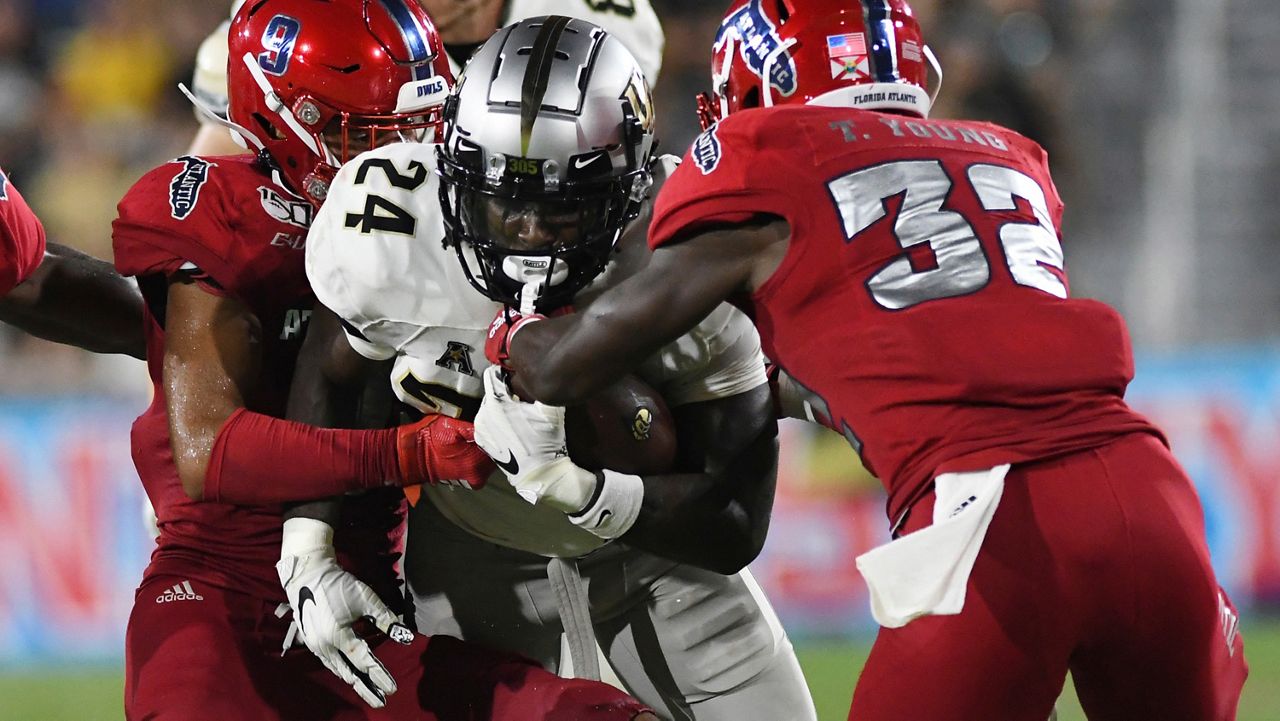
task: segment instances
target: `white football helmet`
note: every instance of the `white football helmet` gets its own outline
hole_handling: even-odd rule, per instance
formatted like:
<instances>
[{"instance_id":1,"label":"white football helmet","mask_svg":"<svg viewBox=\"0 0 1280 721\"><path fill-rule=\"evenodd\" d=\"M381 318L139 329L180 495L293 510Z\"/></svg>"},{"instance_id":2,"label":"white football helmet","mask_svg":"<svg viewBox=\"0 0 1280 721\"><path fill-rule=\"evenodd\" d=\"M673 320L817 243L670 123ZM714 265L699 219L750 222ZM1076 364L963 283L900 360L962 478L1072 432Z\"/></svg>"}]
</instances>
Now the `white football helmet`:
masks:
<instances>
[{"instance_id":1,"label":"white football helmet","mask_svg":"<svg viewBox=\"0 0 1280 721\"><path fill-rule=\"evenodd\" d=\"M525 19L499 31L474 54L445 107L446 137L438 152L446 245L453 245L471 283L489 298L512 305L521 303L546 311L572 301L573 295L599 274L627 223L636 217L652 182L650 170L655 145L651 94L636 60L622 43L592 23L559 15Z\"/></svg>"}]
</instances>

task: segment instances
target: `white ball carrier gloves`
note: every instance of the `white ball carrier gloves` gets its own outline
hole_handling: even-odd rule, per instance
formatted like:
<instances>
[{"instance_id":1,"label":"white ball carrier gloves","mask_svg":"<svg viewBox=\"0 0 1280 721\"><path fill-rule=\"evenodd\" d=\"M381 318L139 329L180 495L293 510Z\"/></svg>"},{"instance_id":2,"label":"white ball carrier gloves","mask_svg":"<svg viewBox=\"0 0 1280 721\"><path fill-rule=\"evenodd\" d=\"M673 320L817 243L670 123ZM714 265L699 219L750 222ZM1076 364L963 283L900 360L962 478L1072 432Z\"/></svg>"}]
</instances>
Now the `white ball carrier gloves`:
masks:
<instances>
[{"instance_id":1,"label":"white ball carrier gloves","mask_svg":"<svg viewBox=\"0 0 1280 721\"><path fill-rule=\"evenodd\" d=\"M565 436L565 409L536 402L526 403L513 398L498 366L490 366L484 373L485 395L475 420L475 441L503 471L518 494L529 503L543 503L566 513L574 524L601 538L613 540L630 529L639 514L644 490L640 477L607 470L597 473L581 468L568 457Z\"/></svg>"},{"instance_id":2,"label":"white ball carrier gloves","mask_svg":"<svg viewBox=\"0 0 1280 721\"><path fill-rule=\"evenodd\" d=\"M414 635L368 586L339 566L332 543L334 530L325 522L307 518L291 518L284 522L281 555L277 570L291 607L298 635L309 649L334 674L353 687L357 694L373 708L382 708L386 702L386 696L395 692L397 685L385 666L374 656L367 643L355 633L351 624L361 618L370 617L376 626L393 640L406 645L412 642ZM286 638L286 649L292 640Z\"/></svg>"}]
</instances>

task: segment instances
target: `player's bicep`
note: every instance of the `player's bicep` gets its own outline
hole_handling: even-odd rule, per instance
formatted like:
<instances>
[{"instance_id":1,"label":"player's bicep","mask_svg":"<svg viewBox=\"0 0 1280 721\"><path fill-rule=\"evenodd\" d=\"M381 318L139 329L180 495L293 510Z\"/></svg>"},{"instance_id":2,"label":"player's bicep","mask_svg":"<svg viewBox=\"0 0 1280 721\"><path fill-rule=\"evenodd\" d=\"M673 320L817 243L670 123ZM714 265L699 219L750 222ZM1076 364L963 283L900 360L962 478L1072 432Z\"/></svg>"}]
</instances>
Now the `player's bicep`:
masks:
<instances>
[{"instance_id":1,"label":"player's bicep","mask_svg":"<svg viewBox=\"0 0 1280 721\"><path fill-rule=\"evenodd\" d=\"M772 416L772 402L766 385L743 393L709 401L678 406L673 410L678 438L676 466L670 474L646 477L643 511L627 538L634 545L683 562L724 573L733 573L749 564L762 550L769 524L777 473L777 428Z\"/></svg>"},{"instance_id":2,"label":"player's bicep","mask_svg":"<svg viewBox=\"0 0 1280 721\"><path fill-rule=\"evenodd\" d=\"M766 383L748 391L724 398L674 408L677 431L677 465L696 465L713 479L712 495L724 500L725 515L736 522L737 552L742 555L743 565L756 557L762 549L767 535L776 485L778 462L778 431L769 389Z\"/></svg>"},{"instance_id":3,"label":"player's bicep","mask_svg":"<svg viewBox=\"0 0 1280 721\"><path fill-rule=\"evenodd\" d=\"M720 478L730 490L730 495L736 495L742 482L773 476L769 469L776 469L777 428L770 391L766 383L750 390L730 396L678 406L672 409L677 431L677 470L687 472L704 472ZM746 476L730 472L736 469L745 471Z\"/></svg>"},{"instance_id":4,"label":"player's bicep","mask_svg":"<svg viewBox=\"0 0 1280 721\"><path fill-rule=\"evenodd\" d=\"M374 360L355 351L349 332L336 314L322 305L318 305L309 324L307 335L297 361L288 404L288 419L325 427L354 427L378 424L386 418L360 418L361 410L373 411L371 404L362 400L381 391L389 395L389 361Z\"/></svg>"},{"instance_id":5,"label":"player's bicep","mask_svg":"<svg viewBox=\"0 0 1280 721\"><path fill-rule=\"evenodd\" d=\"M163 379L175 461L184 485L189 492L200 490L218 432L227 418L244 405L244 399L260 371L261 323L249 308L234 298L213 292L187 274L178 274L169 280L165 316L165 345L163 363Z\"/></svg>"}]
</instances>

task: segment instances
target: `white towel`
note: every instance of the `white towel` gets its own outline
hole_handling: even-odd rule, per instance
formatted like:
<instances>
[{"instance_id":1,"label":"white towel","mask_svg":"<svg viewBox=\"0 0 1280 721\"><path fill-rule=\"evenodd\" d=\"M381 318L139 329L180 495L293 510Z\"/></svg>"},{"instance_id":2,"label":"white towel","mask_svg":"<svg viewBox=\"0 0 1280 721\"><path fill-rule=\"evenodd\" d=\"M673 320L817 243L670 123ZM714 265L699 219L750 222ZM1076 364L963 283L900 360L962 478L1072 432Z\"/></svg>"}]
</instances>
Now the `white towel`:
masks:
<instances>
[{"instance_id":1,"label":"white towel","mask_svg":"<svg viewBox=\"0 0 1280 721\"><path fill-rule=\"evenodd\" d=\"M932 525L878 547L859 556L855 563L868 584L873 616L880 626L898 628L923 615L957 615L963 607L967 581L987 530L1003 492L1005 476L1011 466L1006 464L983 471L941 474L935 480L935 500Z\"/></svg>"}]
</instances>

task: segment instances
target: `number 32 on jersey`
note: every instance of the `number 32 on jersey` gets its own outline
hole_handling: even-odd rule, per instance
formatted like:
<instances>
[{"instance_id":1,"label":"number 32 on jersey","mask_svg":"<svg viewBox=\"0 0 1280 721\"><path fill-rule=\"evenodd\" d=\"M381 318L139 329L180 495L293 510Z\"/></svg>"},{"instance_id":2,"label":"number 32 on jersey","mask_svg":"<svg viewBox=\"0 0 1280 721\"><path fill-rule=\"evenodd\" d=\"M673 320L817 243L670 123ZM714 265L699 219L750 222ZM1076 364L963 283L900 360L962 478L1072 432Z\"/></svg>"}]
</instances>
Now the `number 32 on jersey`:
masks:
<instances>
[{"instance_id":1,"label":"number 32 on jersey","mask_svg":"<svg viewBox=\"0 0 1280 721\"><path fill-rule=\"evenodd\" d=\"M939 160L892 161L846 174L827 184L839 212L848 243L886 215L887 200L902 195L901 207L894 220L893 233L904 253L878 269L865 284L875 303L888 310L900 310L931 300L967 295L985 287L990 280L991 266L971 223L960 213L943 207L954 184ZM1062 249L1053 225L1043 190L1033 178L1019 171L999 165L981 164L968 167L967 178L984 210L992 212L1015 210L1017 197L1027 202L1036 218L1036 223L1009 222L1000 227L999 238L1005 260L1014 282L1066 299ZM917 271L907 251L923 246L932 252L937 266Z\"/></svg>"}]
</instances>

